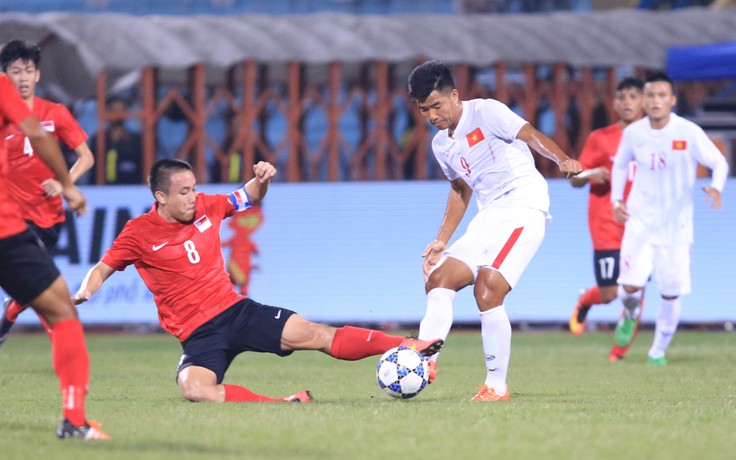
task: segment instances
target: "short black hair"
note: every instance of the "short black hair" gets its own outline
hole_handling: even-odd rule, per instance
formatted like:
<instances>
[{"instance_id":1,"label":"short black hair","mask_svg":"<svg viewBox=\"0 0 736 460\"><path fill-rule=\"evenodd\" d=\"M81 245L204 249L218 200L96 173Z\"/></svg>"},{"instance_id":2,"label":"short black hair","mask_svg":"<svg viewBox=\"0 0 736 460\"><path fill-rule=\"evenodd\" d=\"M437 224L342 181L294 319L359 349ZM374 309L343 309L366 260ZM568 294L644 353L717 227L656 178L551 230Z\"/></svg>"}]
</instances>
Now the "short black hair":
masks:
<instances>
[{"instance_id":1,"label":"short black hair","mask_svg":"<svg viewBox=\"0 0 736 460\"><path fill-rule=\"evenodd\" d=\"M41 60L41 50L39 46L34 43L22 40L14 39L7 43L0 52L0 65L2 66L2 70L5 72L10 65L17 60L22 60L23 62L30 61L38 68Z\"/></svg>"},{"instance_id":2,"label":"short black hair","mask_svg":"<svg viewBox=\"0 0 736 460\"><path fill-rule=\"evenodd\" d=\"M165 158L157 161L152 167L148 179L149 186L151 191L154 196L158 190L168 194L171 183L171 176L173 173L186 170L193 171L192 166L187 162L182 160Z\"/></svg>"},{"instance_id":3,"label":"short black hair","mask_svg":"<svg viewBox=\"0 0 736 460\"><path fill-rule=\"evenodd\" d=\"M620 81L617 86L616 89L617 92L626 89L636 89L640 91L643 89L644 84L642 80L638 78L634 77L627 77Z\"/></svg>"},{"instance_id":4,"label":"short black hair","mask_svg":"<svg viewBox=\"0 0 736 460\"><path fill-rule=\"evenodd\" d=\"M409 76L408 81L408 89L409 97L413 100L419 102L425 101L433 91L443 92L449 90L456 89L451 72L448 66L441 61L433 60L424 63L416 67Z\"/></svg>"},{"instance_id":5,"label":"short black hair","mask_svg":"<svg viewBox=\"0 0 736 460\"><path fill-rule=\"evenodd\" d=\"M664 82L668 83L671 87L673 95L676 91L674 82L670 78L666 73L662 72L656 72L651 74L646 78L645 83L660 82Z\"/></svg>"}]
</instances>

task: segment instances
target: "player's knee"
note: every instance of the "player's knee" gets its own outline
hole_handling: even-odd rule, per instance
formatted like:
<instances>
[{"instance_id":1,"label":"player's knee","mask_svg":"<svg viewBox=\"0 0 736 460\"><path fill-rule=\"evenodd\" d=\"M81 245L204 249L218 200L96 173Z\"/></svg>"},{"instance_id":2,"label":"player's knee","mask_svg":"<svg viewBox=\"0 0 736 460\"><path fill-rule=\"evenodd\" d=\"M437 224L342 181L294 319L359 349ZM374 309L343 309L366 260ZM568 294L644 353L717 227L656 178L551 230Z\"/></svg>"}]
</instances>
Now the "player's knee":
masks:
<instances>
[{"instance_id":1,"label":"player's knee","mask_svg":"<svg viewBox=\"0 0 736 460\"><path fill-rule=\"evenodd\" d=\"M454 290L458 290L468 284L464 281L458 281L458 276L450 271L437 269L430 274L425 284L425 292L427 293L436 288L445 288ZM472 281L472 273L471 275L471 283Z\"/></svg>"},{"instance_id":2,"label":"player's knee","mask_svg":"<svg viewBox=\"0 0 736 460\"><path fill-rule=\"evenodd\" d=\"M199 382L185 381L179 381L179 388L182 395L186 400L193 402L216 402L218 398L213 398L212 394L214 389L210 386L203 385Z\"/></svg>"},{"instance_id":3,"label":"player's knee","mask_svg":"<svg viewBox=\"0 0 736 460\"><path fill-rule=\"evenodd\" d=\"M220 402L224 401L224 396L218 389L216 380L214 375L211 371L201 368L190 366L182 370L177 377L177 383L181 394L186 400L194 402Z\"/></svg>"},{"instance_id":4,"label":"player's knee","mask_svg":"<svg viewBox=\"0 0 736 460\"><path fill-rule=\"evenodd\" d=\"M600 289L600 294L602 304L607 304L611 302L617 298L618 294L616 285L611 289L607 287Z\"/></svg>"},{"instance_id":5,"label":"player's knee","mask_svg":"<svg viewBox=\"0 0 736 460\"><path fill-rule=\"evenodd\" d=\"M486 311L492 308L502 305L504 301L504 295L499 292L495 290L487 289L476 291L475 295L477 306L480 311Z\"/></svg>"},{"instance_id":6,"label":"player's knee","mask_svg":"<svg viewBox=\"0 0 736 460\"><path fill-rule=\"evenodd\" d=\"M622 287L625 292L626 293L630 294L634 294L641 290L642 289L641 287L626 285L622 286Z\"/></svg>"},{"instance_id":7,"label":"player's knee","mask_svg":"<svg viewBox=\"0 0 736 460\"><path fill-rule=\"evenodd\" d=\"M425 284L425 292L427 293L436 288L442 287L441 284L438 274L437 276L435 271L431 273L430 274Z\"/></svg>"}]
</instances>

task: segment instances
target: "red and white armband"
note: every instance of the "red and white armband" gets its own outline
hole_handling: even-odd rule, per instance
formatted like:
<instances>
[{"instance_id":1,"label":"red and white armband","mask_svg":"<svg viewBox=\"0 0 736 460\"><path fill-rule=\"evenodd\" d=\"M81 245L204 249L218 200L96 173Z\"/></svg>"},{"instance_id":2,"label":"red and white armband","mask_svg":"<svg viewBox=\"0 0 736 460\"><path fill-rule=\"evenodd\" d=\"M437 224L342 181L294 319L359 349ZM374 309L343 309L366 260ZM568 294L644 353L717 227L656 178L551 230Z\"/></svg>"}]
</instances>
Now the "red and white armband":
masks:
<instances>
[{"instance_id":1,"label":"red and white armband","mask_svg":"<svg viewBox=\"0 0 736 460\"><path fill-rule=\"evenodd\" d=\"M236 212L240 212L249 209L252 205L249 197L245 189L245 185L229 194L228 196L235 209Z\"/></svg>"}]
</instances>

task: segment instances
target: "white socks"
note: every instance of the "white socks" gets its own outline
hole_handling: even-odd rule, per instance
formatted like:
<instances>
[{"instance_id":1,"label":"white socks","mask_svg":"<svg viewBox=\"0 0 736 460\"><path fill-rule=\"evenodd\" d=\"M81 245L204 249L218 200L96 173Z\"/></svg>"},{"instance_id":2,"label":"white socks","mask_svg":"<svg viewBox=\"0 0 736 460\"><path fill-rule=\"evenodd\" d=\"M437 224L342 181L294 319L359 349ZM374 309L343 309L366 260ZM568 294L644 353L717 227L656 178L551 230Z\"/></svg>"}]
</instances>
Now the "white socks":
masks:
<instances>
[{"instance_id":1,"label":"white socks","mask_svg":"<svg viewBox=\"0 0 736 460\"><path fill-rule=\"evenodd\" d=\"M633 319L637 318L639 314L639 310L643 294L643 290L639 290L634 293L628 293L622 286L618 286L618 296L626 310L626 314L629 319Z\"/></svg>"},{"instance_id":2,"label":"white socks","mask_svg":"<svg viewBox=\"0 0 736 460\"><path fill-rule=\"evenodd\" d=\"M681 311L681 306L680 297L670 300L662 299L660 308L656 320L654 341L649 351L648 356L655 359L664 357L665 353L676 330L678 325Z\"/></svg>"},{"instance_id":3,"label":"white socks","mask_svg":"<svg viewBox=\"0 0 736 460\"><path fill-rule=\"evenodd\" d=\"M501 396L507 393L506 381L509 364L512 332L510 322L505 307L502 305L480 313L481 331L487 373L484 385L494 389L497 395Z\"/></svg>"},{"instance_id":4,"label":"white socks","mask_svg":"<svg viewBox=\"0 0 736 460\"><path fill-rule=\"evenodd\" d=\"M434 288L427 293L427 305L425 315L420 324L418 338L421 340L429 340L437 338L445 339L448 335L453 322L453 306L456 295L456 291L444 288ZM431 360L437 360L438 353L432 356Z\"/></svg>"}]
</instances>

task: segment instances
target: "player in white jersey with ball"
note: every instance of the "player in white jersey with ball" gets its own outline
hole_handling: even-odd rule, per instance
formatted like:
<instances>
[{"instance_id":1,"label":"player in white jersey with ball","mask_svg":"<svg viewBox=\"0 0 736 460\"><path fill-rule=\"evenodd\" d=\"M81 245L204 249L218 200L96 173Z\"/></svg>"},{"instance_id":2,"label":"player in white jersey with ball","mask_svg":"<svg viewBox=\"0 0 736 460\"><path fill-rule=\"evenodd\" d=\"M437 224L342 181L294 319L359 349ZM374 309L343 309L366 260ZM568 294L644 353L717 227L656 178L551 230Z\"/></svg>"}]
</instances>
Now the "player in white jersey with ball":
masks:
<instances>
[{"instance_id":1,"label":"player in white jersey with ball","mask_svg":"<svg viewBox=\"0 0 736 460\"><path fill-rule=\"evenodd\" d=\"M690 261L690 247L693 241L693 193L698 162L712 169L711 185L703 188L714 209L721 209L721 195L728 173L728 165L724 157L699 126L671 112L676 103L674 84L665 73L656 73L646 80L643 92L643 107L647 116L627 127L624 131L613 165L611 199L614 205L614 217L625 225L620 256L619 294L626 311L616 327L616 341L625 341L633 333L642 290L651 273L658 285L662 299L656 320L654 341L648 353L648 363L657 366L666 366L665 352L677 328L681 311L680 296L691 292ZM629 161L636 161L636 176L626 203L623 199Z\"/></svg>"},{"instance_id":2,"label":"player in white jersey with ball","mask_svg":"<svg viewBox=\"0 0 736 460\"><path fill-rule=\"evenodd\" d=\"M547 184L536 168L529 147L557 163L561 172L569 176L582 172L581 164L569 157L548 137L541 133L499 101L488 99L461 101L449 68L441 62L429 61L415 68L409 78L409 94L427 120L439 130L432 142L432 150L451 186L444 217L436 238L425 250L423 267L426 279L427 309L420 326L419 337L447 337L453 321L453 302L458 291L472 284L480 315L482 339L487 371L485 382L474 397L473 401L491 401L506 400L509 396L506 381L510 355L511 327L504 305L505 296L513 288L543 240L546 223L549 218L549 200ZM464 215L474 192L479 210L464 235L448 248L448 243ZM430 382L436 376L436 354L430 364Z\"/></svg>"}]
</instances>

